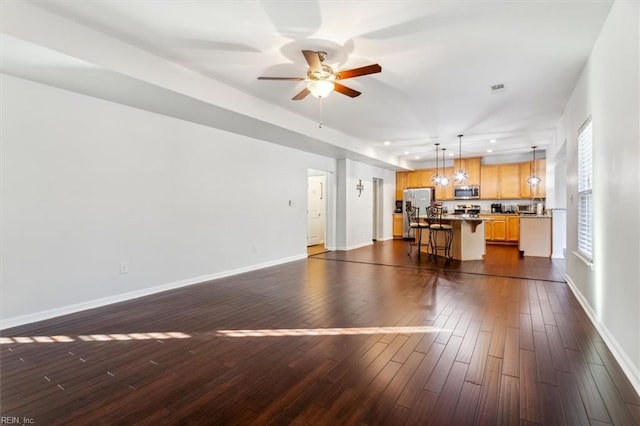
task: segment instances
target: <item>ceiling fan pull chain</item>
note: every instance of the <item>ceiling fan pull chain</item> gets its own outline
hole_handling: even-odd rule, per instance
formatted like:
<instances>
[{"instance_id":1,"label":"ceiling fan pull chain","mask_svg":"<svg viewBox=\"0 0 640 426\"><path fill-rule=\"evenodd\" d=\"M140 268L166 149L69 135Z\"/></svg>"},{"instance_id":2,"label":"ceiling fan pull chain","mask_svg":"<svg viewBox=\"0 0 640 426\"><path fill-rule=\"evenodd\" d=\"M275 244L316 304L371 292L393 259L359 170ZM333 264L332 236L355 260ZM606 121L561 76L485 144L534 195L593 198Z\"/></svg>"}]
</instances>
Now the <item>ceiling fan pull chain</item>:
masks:
<instances>
[{"instance_id":1,"label":"ceiling fan pull chain","mask_svg":"<svg viewBox=\"0 0 640 426\"><path fill-rule=\"evenodd\" d=\"M321 97L319 98L320 108L320 119L319 128L322 128L323 122L323 98Z\"/></svg>"}]
</instances>

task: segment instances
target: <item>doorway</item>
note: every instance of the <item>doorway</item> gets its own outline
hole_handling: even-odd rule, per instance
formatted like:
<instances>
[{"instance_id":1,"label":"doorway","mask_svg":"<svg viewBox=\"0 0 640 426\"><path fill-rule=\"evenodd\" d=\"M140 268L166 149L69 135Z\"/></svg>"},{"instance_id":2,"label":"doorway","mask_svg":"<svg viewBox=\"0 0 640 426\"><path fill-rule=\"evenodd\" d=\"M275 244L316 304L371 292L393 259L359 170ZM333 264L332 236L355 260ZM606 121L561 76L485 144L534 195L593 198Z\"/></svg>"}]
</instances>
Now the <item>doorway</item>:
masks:
<instances>
[{"instance_id":1,"label":"doorway","mask_svg":"<svg viewBox=\"0 0 640 426\"><path fill-rule=\"evenodd\" d=\"M309 170L308 181L307 231L307 250L308 254L315 254L326 251L326 227L327 193L327 178L325 173L323 172Z\"/></svg>"}]
</instances>

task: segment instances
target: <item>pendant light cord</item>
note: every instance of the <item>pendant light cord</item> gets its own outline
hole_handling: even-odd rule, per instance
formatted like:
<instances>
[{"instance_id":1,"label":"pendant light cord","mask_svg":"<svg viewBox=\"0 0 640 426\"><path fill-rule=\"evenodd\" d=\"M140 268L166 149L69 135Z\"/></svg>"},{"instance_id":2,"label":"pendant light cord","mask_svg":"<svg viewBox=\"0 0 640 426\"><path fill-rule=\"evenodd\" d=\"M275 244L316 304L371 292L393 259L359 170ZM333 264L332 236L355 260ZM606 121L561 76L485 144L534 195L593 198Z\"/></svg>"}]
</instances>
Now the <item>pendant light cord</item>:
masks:
<instances>
[{"instance_id":1,"label":"pendant light cord","mask_svg":"<svg viewBox=\"0 0 640 426\"><path fill-rule=\"evenodd\" d=\"M435 144L436 148L436 184L439 184L440 180L439 169L438 165L439 151L439 143L437 143Z\"/></svg>"},{"instance_id":2,"label":"pendant light cord","mask_svg":"<svg viewBox=\"0 0 640 426\"><path fill-rule=\"evenodd\" d=\"M535 155L537 146L533 146L533 176L536 176L536 159Z\"/></svg>"}]
</instances>

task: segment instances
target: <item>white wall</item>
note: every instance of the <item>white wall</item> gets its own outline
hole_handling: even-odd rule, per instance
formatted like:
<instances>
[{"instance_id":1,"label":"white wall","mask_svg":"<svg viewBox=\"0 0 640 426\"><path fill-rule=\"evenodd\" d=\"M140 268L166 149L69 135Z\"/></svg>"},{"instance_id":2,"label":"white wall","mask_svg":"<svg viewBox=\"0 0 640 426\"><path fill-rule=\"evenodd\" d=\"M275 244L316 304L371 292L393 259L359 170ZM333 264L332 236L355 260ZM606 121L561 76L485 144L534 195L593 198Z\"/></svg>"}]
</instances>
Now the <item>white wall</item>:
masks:
<instances>
[{"instance_id":1,"label":"white wall","mask_svg":"<svg viewBox=\"0 0 640 426\"><path fill-rule=\"evenodd\" d=\"M373 178L383 179L382 195L383 203L382 207L383 233L381 240L392 239L392 220L395 207L395 171L383 169L347 159L340 159L338 163L338 223L338 241L337 250L348 250L372 244L373 230L373 188L372 184ZM359 196L356 187L361 179L364 189Z\"/></svg>"},{"instance_id":2,"label":"white wall","mask_svg":"<svg viewBox=\"0 0 640 426\"><path fill-rule=\"evenodd\" d=\"M640 393L640 317L639 313L640 289L639 267L640 259L640 178L638 174L640 155L640 109L639 105L640 47L638 28L640 17L638 2L615 2L589 59L566 107L558 127L558 137L567 139L567 276L578 296L598 325ZM594 152L594 263L590 266L573 254L577 247L577 131L588 116L592 116Z\"/></svg>"},{"instance_id":3,"label":"white wall","mask_svg":"<svg viewBox=\"0 0 640 426\"><path fill-rule=\"evenodd\" d=\"M1 314L2 328L205 279L306 257L307 207L307 169L328 171L330 196L328 211L336 216L337 160L269 143L1 74L2 92L1 118L2 164ZM365 212L371 205L371 177L385 179L385 234L391 236L395 173L349 160L348 186L342 189L353 210L340 212L348 219L348 246L359 246L365 241L364 230L372 231L371 216ZM336 222L329 221L327 246L337 246ZM361 197L356 197L355 178L362 178L367 186ZM120 275L120 262L128 262L129 273Z\"/></svg>"}]
</instances>

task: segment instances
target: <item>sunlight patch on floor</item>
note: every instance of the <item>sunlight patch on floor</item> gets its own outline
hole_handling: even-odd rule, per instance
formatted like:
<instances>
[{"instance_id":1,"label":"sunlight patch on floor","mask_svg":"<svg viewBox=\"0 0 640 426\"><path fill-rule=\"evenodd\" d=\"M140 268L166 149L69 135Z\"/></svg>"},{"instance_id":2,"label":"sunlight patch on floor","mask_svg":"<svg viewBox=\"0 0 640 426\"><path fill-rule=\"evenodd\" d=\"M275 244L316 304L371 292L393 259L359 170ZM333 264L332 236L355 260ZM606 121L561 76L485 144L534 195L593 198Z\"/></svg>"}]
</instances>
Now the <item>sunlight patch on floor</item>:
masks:
<instances>
[{"instance_id":1,"label":"sunlight patch on floor","mask_svg":"<svg viewBox=\"0 0 640 426\"><path fill-rule=\"evenodd\" d=\"M403 327L371 327L349 328L327 328L305 329L266 329L244 330L220 330L215 333L219 336L232 337L269 337L292 336L325 336L348 335L392 334L414 334L425 333L448 332L453 331L436 327L428 326L407 326Z\"/></svg>"},{"instance_id":2,"label":"sunlight patch on floor","mask_svg":"<svg viewBox=\"0 0 640 426\"><path fill-rule=\"evenodd\" d=\"M0 337L0 344L7 344L18 343L22 344L29 343L66 343L80 341L96 341L100 342L109 341L153 340L178 339L190 338L190 335L180 332L149 332L151 333L107 334L80 335L73 337L64 335L48 336L29 336L7 337Z\"/></svg>"},{"instance_id":3,"label":"sunlight patch on floor","mask_svg":"<svg viewBox=\"0 0 640 426\"><path fill-rule=\"evenodd\" d=\"M400 327L358 327L336 328L288 329L254 329L220 330L213 333L205 333L194 336L180 332L121 333L113 334L98 334L71 336L64 335L46 336L26 336L0 337L0 344L59 343L67 343L80 341L87 342L128 341L152 340L185 339L195 337L205 337L212 334L216 337L270 337L301 336L332 336L355 335L392 334L411 334L447 332L452 332L453 330L430 326L404 326Z\"/></svg>"}]
</instances>

